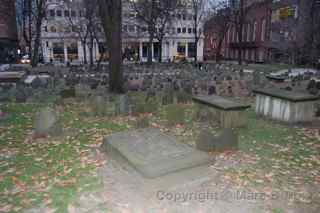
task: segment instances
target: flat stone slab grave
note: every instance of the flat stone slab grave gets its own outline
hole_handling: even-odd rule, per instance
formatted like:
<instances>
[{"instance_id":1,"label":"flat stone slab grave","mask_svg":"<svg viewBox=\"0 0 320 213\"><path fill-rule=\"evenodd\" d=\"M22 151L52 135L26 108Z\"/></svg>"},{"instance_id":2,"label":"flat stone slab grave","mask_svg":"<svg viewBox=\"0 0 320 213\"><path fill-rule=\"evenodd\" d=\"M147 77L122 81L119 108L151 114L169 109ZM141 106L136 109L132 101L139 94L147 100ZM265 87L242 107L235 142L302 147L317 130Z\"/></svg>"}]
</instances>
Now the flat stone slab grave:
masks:
<instances>
[{"instance_id":1,"label":"flat stone slab grave","mask_svg":"<svg viewBox=\"0 0 320 213\"><path fill-rule=\"evenodd\" d=\"M102 146L102 148L116 160L116 161L127 164L131 166L146 178L155 178L180 171L202 166L210 164L210 157L206 153L195 149L189 145L177 142L176 139L163 133L159 130L154 128L146 128L126 132L122 132L114 134L106 138Z\"/></svg>"},{"instance_id":2,"label":"flat stone slab grave","mask_svg":"<svg viewBox=\"0 0 320 213\"><path fill-rule=\"evenodd\" d=\"M256 94L256 114L260 115L284 122L289 123L310 122L314 119L315 115L315 102L320 99L313 95L295 92L277 89L256 89L252 91Z\"/></svg>"},{"instance_id":3,"label":"flat stone slab grave","mask_svg":"<svg viewBox=\"0 0 320 213\"><path fill-rule=\"evenodd\" d=\"M198 103L199 110L205 110L209 111L213 118L218 120L220 124L221 127L226 128L241 127L246 126L247 122L247 121L246 117L244 113L246 109L252 107L249 105L245 105L229 99L214 95L200 95L202 96L197 96L193 97L194 102Z\"/></svg>"}]
</instances>

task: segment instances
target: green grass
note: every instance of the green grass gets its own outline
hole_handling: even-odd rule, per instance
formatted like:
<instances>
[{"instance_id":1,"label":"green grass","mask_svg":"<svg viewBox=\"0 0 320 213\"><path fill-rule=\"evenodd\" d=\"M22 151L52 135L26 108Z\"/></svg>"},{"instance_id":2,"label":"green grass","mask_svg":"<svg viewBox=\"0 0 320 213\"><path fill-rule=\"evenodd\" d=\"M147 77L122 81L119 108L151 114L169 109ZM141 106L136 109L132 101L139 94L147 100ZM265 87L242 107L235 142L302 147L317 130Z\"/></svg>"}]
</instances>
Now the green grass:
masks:
<instances>
[{"instance_id":1,"label":"green grass","mask_svg":"<svg viewBox=\"0 0 320 213\"><path fill-rule=\"evenodd\" d=\"M84 105L72 102L64 105L61 115L66 135L52 139L43 139L36 141L29 141L25 140L31 135L33 118L37 110L44 106L40 104L10 104L2 105L1 109L11 115L5 120L0 122L0 207L10 204L17 208L12 212L20 212L24 209L31 208L41 204L46 203L57 212L67 212L68 205L75 202L79 193L98 190L102 183L98 176L94 175L97 169L96 165L85 162L90 155L93 145L100 142L101 138L109 134L130 129L130 117L111 117L87 116L83 113L87 110ZM314 181L309 171L319 171L319 162L314 161L319 152L318 140L304 137L301 129L289 127L285 125L260 118L256 116L253 110L248 110L247 115L249 120L248 127L237 130L240 136L239 147L240 151L255 158L255 162L246 162L241 167L225 169L225 173L235 176L255 187L270 185L277 188L294 186L298 182L293 177L301 176L300 184L307 184ZM179 127L167 126L167 107L162 107L156 112L149 116L150 123L156 123L167 128L169 132L174 133L180 141L187 142L194 139L198 130L197 122L193 121L192 116L194 109L194 105L181 105L185 112L183 125ZM268 182L264 176L269 173L273 173L273 180ZM68 135L68 130L74 133ZM12 193L18 189L19 193ZM262 178L263 182L257 181Z\"/></svg>"}]
</instances>

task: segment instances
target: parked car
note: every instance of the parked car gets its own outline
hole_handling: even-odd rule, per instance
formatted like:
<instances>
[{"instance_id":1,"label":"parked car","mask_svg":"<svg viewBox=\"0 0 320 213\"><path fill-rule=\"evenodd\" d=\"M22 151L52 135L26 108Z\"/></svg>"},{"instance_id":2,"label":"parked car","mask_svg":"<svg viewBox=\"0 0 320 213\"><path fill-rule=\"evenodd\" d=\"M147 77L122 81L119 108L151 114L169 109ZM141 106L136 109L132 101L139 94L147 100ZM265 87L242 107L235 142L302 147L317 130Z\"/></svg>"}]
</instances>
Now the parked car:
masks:
<instances>
[{"instance_id":1,"label":"parked car","mask_svg":"<svg viewBox=\"0 0 320 213\"><path fill-rule=\"evenodd\" d=\"M20 63L23 64L30 64L31 62L29 55L25 55L21 57L23 58L20 59Z\"/></svg>"}]
</instances>

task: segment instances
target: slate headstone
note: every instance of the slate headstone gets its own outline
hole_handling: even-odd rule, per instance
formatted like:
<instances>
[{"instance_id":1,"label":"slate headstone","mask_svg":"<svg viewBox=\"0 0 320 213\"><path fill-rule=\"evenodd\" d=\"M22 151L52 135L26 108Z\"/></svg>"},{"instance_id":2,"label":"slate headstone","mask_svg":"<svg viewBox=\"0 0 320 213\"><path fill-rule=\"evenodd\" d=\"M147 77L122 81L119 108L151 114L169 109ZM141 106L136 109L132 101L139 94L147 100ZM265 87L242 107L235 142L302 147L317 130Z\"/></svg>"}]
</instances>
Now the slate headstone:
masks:
<instances>
[{"instance_id":1,"label":"slate headstone","mask_svg":"<svg viewBox=\"0 0 320 213\"><path fill-rule=\"evenodd\" d=\"M45 107L40 110L40 111L36 113L36 116L34 122L34 130L36 135L40 135L47 136L45 135L57 136L61 134L62 132L62 128L60 120L56 111L49 107Z\"/></svg>"}]
</instances>

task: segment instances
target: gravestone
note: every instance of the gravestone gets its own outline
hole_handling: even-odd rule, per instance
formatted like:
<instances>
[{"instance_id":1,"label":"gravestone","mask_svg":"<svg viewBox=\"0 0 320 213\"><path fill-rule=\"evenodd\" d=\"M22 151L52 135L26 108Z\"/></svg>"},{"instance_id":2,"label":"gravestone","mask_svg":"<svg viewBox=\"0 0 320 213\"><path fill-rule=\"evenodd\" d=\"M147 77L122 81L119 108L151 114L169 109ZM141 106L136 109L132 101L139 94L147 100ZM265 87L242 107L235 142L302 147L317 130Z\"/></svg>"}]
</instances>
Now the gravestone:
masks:
<instances>
[{"instance_id":1,"label":"gravestone","mask_svg":"<svg viewBox=\"0 0 320 213\"><path fill-rule=\"evenodd\" d=\"M42 108L39 112L37 112L34 122L34 130L36 135L47 136L47 135L56 136L60 135L62 132L62 127L59 118L57 114L53 109L49 107L44 107L46 108Z\"/></svg>"},{"instance_id":2,"label":"gravestone","mask_svg":"<svg viewBox=\"0 0 320 213\"><path fill-rule=\"evenodd\" d=\"M155 178L180 171L208 164L210 160L209 156L205 153L195 149L186 144L178 143L175 138L164 134L159 129L149 128L144 129L140 129L132 131L116 133L106 138L102 146L103 150L105 151L115 159L124 164L132 166L146 178Z\"/></svg>"},{"instance_id":3,"label":"gravestone","mask_svg":"<svg viewBox=\"0 0 320 213\"><path fill-rule=\"evenodd\" d=\"M196 142L196 146L198 150L209 152L216 151L220 151L237 150L238 148L238 136L236 132L229 128L223 130L221 134L217 137L213 135L210 131L206 130L202 130L200 133Z\"/></svg>"},{"instance_id":4,"label":"gravestone","mask_svg":"<svg viewBox=\"0 0 320 213\"><path fill-rule=\"evenodd\" d=\"M129 103L128 96L126 95L120 95L119 98L119 113L122 115L128 115L129 113Z\"/></svg>"}]
</instances>

